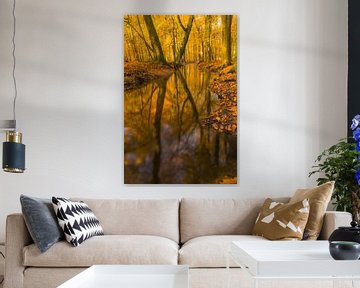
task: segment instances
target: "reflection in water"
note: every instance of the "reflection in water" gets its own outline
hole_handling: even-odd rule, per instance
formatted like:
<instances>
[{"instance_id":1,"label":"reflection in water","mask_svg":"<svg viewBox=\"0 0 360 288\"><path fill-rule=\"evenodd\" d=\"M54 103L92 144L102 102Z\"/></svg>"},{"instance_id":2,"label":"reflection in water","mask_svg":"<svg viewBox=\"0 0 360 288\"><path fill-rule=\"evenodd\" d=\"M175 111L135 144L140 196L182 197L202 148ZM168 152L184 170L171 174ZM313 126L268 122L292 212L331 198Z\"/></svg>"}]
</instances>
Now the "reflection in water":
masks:
<instances>
[{"instance_id":1,"label":"reflection in water","mask_svg":"<svg viewBox=\"0 0 360 288\"><path fill-rule=\"evenodd\" d=\"M236 169L237 147L236 136L217 134L212 128L200 126L200 119L209 115L216 107L216 96L213 96L208 88L212 74L198 70L195 64L189 64L175 72L167 79L163 79L152 82L143 87L125 92L125 127L124 131L125 147L125 184L165 183L190 184L205 184L214 183L223 176L236 177Z\"/></svg>"}]
</instances>

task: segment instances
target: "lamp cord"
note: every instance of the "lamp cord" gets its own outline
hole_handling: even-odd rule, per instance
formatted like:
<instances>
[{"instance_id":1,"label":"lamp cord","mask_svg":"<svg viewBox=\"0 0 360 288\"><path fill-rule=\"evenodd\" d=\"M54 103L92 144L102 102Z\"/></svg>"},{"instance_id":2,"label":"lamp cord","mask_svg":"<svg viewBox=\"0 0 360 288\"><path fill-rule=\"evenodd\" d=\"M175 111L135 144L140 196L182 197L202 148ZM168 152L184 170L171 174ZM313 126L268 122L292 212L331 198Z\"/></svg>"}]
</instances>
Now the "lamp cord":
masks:
<instances>
[{"instance_id":1,"label":"lamp cord","mask_svg":"<svg viewBox=\"0 0 360 288\"><path fill-rule=\"evenodd\" d=\"M13 7L12 11L13 21L13 31L12 40L13 48L12 52L13 62L12 76L14 85L14 90L15 92L13 102L13 119L15 122L15 131L16 129L16 110L17 90L17 84L15 75L16 63L15 49L16 49L15 39L16 31L16 17L15 12L16 4L16 0L13 0Z\"/></svg>"}]
</instances>

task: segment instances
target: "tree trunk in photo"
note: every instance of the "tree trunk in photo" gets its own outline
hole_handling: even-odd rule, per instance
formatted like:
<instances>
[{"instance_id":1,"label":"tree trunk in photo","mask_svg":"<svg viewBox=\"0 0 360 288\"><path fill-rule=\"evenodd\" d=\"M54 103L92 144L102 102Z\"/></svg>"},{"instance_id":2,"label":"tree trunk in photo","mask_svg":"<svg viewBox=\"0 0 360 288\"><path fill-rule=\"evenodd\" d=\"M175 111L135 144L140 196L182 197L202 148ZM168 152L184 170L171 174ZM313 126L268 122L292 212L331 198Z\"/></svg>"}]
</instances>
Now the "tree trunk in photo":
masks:
<instances>
[{"instance_id":1,"label":"tree trunk in photo","mask_svg":"<svg viewBox=\"0 0 360 288\"><path fill-rule=\"evenodd\" d=\"M184 103L186 103L187 100L189 100L193 111L193 115L196 122L199 122L199 114L195 101L189 88L188 87L187 81L183 74L182 74L180 70L178 70L178 75L184 90L187 96L187 97Z\"/></svg>"},{"instance_id":2,"label":"tree trunk in photo","mask_svg":"<svg viewBox=\"0 0 360 288\"><path fill-rule=\"evenodd\" d=\"M176 52L177 48L176 44L177 36L177 32L175 25L174 17L170 18L172 19L172 43L171 47L172 45L172 50L173 62L175 61L176 57Z\"/></svg>"},{"instance_id":3,"label":"tree trunk in photo","mask_svg":"<svg viewBox=\"0 0 360 288\"><path fill-rule=\"evenodd\" d=\"M159 84L159 89L157 101L156 105L156 109L154 123L155 132L156 148L154 152L153 162L152 179L151 183L154 184L159 184L161 179L160 178L159 173L160 175L161 161L162 148L161 129L162 124L161 122L164 104L165 100L166 92L166 81L168 81L164 79L160 79Z\"/></svg>"},{"instance_id":4,"label":"tree trunk in photo","mask_svg":"<svg viewBox=\"0 0 360 288\"><path fill-rule=\"evenodd\" d=\"M204 36L202 30L201 31L202 26L200 27L197 22L195 17L194 22L193 26L194 25L195 26L199 41L196 42L196 48L197 46L195 61L204 61L205 59L205 49Z\"/></svg>"},{"instance_id":5,"label":"tree trunk in photo","mask_svg":"<svg viewBox=\"0 0 360 288\"><path fill-rule=\"evenodd\" d=\"M206 34L206 53L205 60L207 61L211 61L213 60L212 45L211 39L212 29L212 15L206 15L205 18L205 24L206 30L205 28Z\"/></svg>"},{"instance_id":6,"label":"tree trunk in photo","mask_svg":"<svg viewBox=\"0 0 360 288\"><path fill-rule=\"evenodd\" d=\"M177 54L177 55L176 59L174 63L174 67L177 68L180 63L181 59L183 58L190 34L191 31L194 18L193 14L189 19L186 27L183 26L181 22L180 17L178 17L180 25L184 31L185 33L185 34L182 41L181 46Z\"/></svg>"},{"instance_id":7,"label":"tree trunk in photo","mask_svg":"<svg viewBox=\"0 0 360 288\"><path fill-rule=\"evenodd\" d=\"M232 19L232 15L224 15L222 16L221 17L222 21L223 35L223 54L224 60L226 65L230 65L232 63L231 54L232 56L231 49L231 29Z\"/></svg>"},{"instance_id":8,"label":"tree trunk in photo","mask_svg":"<svg viewBox=\"0 0 360 288\"><path fill-rule=\"evenodd\" d=\"M137 19L138 28L136 28L129 17L126 17L124 20L124 24L126 24L125 28L128 28L132 30L130 31L134 31L143 42L151 60L153 60L153 53L152 51L153 49L145 38L145 37L141 23L139 18L138 15L136 21Z\"/></svg>"},{"instance_id":9,"label":"tree trunk in photo","mask_svg":"<svg viewBox=\"0 0 360 288\"><path fill-rule=\"evenodd\" d=\"M140 22L140 20L139 16L135 16L137 17L137 21L140 31L135 30L138 34L141 39L143 40L147 51L149 55L151 60L155 59L154 58L152 52L151 46L148 43L145 38L144 32L142 26Z\"/></svg>"},{"instance_id":10,"label":"tree trunk in photo","mask_svg":"<svg viewBox=\"0 0 360 288\"><path fill-rule=\"evenodd\" d=\"M163 50L155 27L152 19L151 15L143 15L144 20L148 31L151 42L153 47L156 52L155 61L160 63L163 64L167 64Z\"/></svg>"},{"instance_id":11,"label":"tree trunk in photo","mask_svg":"<svg viewBox=\"0 0 360 288\"><path fill-rule=\"evenodd\" d=\"M133 30L131 26L130 25L131 38L131 42L132 44L135 57L136 60L139 61L141 60L140 57L137 47L137 43L136 43Z\"/></svg>"},{"instance_id":12,"label":"tree trunk in photo","mask_svg":"<svg viewBox=\"0 0 360 288\"><path fill-rule=\"evenodd\" d=\"M359 188L356 192L352 192L351 198L352 206L352 210L353 220L358 221L356 222L360 224L360 200L359 193L360 195L360 190Z\"/></svg>"},{"instance_id":13,"label":"tree trunk in photo","mask_svg":"<svg viewBox=\"0 0 360 288\"><path fill-rule=\"evenodd\" d=\"M215 150L214 152L215 162L216 166L219 166L220 161L219 157L220 159L220 136L217 132L216 134L215 137L215 148L214 146Z\"/></svg>"}]
</instances>

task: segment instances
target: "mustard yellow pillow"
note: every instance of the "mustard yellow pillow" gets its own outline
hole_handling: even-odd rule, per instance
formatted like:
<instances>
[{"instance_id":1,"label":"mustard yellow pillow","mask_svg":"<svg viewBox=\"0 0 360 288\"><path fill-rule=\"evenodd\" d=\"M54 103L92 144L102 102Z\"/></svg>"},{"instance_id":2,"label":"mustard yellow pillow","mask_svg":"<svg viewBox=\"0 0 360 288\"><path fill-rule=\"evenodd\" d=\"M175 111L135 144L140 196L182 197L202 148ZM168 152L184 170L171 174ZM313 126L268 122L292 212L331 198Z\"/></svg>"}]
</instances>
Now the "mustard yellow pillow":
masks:
<instances>
[{"instance_id":1,"label":"mustard yellow pillow","mask_svg":"<svg viewBox=\"0 0 360 288\"><path fill-rule=\"evenodd\" d=\"M262 236L270 240L302 240L304 229L308 220L309 212L309 203L307 199L295 203L291 203L286 204L274 201L268 197L265 201L260 211L252 232L253 235Z\"/></svg>"},{"instance_id":2,"label":"mustard yellow pillow","mask_svg":"<svg viewBox=\"0 0 360 288\"><path fill-rule=\"evenodd\" d=\"M323 219L328 205L331 199L332 194L334 187L334 180L323 184L317 187L310 189L298 189L294 195L291 199L289 203L294 203L308 198L310 206L310 211L308 221L305 230L304 240L316 240L318 237L321 231L323 223Z\"/></svg>"}]
</instances>

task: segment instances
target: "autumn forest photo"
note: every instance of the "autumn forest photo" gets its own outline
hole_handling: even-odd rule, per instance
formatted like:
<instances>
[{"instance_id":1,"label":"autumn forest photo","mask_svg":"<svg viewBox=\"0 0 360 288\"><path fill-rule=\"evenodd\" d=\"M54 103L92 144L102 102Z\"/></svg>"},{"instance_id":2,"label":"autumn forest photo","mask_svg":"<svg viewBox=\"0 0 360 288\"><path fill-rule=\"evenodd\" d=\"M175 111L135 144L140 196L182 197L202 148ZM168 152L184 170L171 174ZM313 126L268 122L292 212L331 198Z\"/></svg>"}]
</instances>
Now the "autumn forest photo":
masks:
<instances>
[{"instance_id":1,"label":"autumn forest photo","mask_svg":"<svg viewBox=\"0 0 360 288\"><path fill-rule=\"evenodd\" d=\"M237 17L233 15L124 15L124 172L125 184L237 184L237 179L237 23Z\"/></svg>"}]
</instances>

